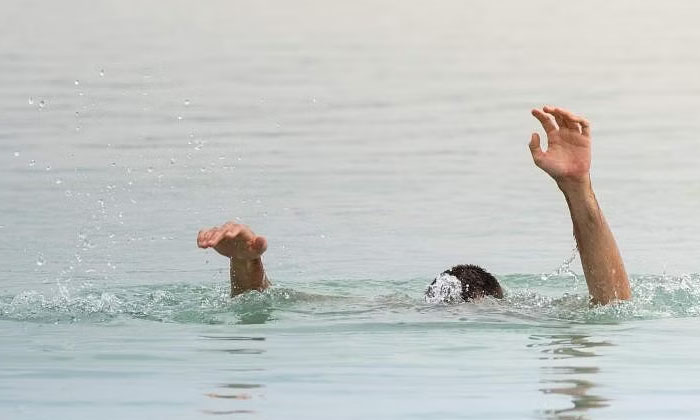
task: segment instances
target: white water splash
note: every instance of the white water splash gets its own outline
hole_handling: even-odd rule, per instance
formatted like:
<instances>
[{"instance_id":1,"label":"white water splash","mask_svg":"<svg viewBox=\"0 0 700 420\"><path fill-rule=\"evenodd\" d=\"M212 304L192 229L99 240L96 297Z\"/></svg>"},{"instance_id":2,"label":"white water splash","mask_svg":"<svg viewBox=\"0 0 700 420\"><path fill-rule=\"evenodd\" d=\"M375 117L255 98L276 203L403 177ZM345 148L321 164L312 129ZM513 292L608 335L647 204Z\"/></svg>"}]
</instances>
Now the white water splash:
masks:
<instances>
[{"instance_id":1,"label":"white water splash","mask_svg":"<svg viewBox=\"0 0 700 420\"><path fill-rule=\"evenodd\" d=\"M555 270L548 274L543 274L541 278L543 281L547 281L554 277L570 277L575 281L573 289L575 290L579 284L579 277L576 273L572 271L571 266L576 259L579 254L578 246L574 245L569 257Z\"/></svg>"},{"instance_id":2,"label":"white water splash","mask_svg":"<svg viewBox=\"0 0 700 420\"><path fill-rule=\"evenodd\" d=\"M443 273L436 278L434 283L429 286L425 294L425 301L432 304L443 303L459 303L463 302L462 295L462 283L454 276Z\"/></svg>"}]
</instances>

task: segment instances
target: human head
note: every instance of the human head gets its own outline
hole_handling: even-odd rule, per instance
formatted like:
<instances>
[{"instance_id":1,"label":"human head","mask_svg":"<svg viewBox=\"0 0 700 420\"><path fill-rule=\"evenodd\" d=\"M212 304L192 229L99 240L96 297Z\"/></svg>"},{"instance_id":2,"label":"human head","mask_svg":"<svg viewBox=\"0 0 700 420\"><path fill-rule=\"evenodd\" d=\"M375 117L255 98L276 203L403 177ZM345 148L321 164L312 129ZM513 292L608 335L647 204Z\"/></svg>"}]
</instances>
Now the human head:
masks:
<instances>
[{"instance_id":1,"label":"human head","mask_svg":"<svg viewBox=\"0 0 700 420\"><path fill-rule=\"evenodd\" d=\"M495 277L480 267L473 265L458 265L442 273L441 277L447 276L451 276L457 279L461 284L461 298L465 301L471 301L488 296L494 297L499 299L503 298L503 292L501 287ZM435 298L436 293L440 293L434 287L438 281L436 278L431 284L426 294L429 298Z\"/></svg>"}]
</instances>

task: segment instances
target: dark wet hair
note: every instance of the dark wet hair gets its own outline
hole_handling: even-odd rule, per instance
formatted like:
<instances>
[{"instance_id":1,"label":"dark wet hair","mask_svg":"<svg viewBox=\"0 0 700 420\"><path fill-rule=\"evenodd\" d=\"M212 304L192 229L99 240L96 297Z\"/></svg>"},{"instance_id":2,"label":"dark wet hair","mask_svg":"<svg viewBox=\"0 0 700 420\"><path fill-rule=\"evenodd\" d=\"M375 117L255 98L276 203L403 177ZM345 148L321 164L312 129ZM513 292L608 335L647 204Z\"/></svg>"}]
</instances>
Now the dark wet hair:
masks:
<instances>
[{"instance_id":1,"label":"dark wet hair","mask_svg":"<svg viewBox=\"0 0 700 420\"><path fill-rule=\"evenodd\" d=\"M442 273L444 275L450 275L456 277L461 283L462 287L461 296L464 301L470 301L488 296L494 297L499 299L503 298L503 290L495 277L480 267L475 265L458 265ZM437 279L432 282L431 286L437 282Z\"/></svg>"}]
</instances>

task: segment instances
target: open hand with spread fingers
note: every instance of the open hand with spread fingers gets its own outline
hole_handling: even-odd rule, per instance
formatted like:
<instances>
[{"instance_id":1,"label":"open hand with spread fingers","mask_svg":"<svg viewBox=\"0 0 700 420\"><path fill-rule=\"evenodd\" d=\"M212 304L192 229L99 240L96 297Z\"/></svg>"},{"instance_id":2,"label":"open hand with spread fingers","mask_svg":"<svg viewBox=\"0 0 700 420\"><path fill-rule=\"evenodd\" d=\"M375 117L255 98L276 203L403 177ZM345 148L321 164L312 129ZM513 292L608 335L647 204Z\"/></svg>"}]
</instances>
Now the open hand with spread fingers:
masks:
<instances>
[{"instance_id":1,"label":"open hand with spread fingers","mask_svg":"<svg viewBox=\"0 0 700 420\"><path fill-rule=\"evenodd\" d=\"M584 183L589 181L589 173L591 165L591 142L590 123L585 119L561 108L546 107L542 109L534 109L531 114L540 121L547 135L548 147L546 152L542 150L540 143L540 137L539 133L533 133L529 147L536 165L550 175L561 186L570 183Z\"/></svg>"},{"instance_id":2,"label":"open hand with spread fingers","mask_svg":"<svg viewBox=\"0 0 700 420\"><path fill-rule=\"evenodd\" d=\"M556 182L566 199L573 225L574 232L585 276L592 302L599 304L606 304L631 298L631 290L622 258L613 234L596 199L590 177L591 159L591 141L590 124L587 120L561 108L545 107L541 110L535 108L532 113L541 123L547 135L548 147L546 152L541 149L539 134L533 133L529 146L535 164L551 176Z\"/></svg>"}]
</instances>

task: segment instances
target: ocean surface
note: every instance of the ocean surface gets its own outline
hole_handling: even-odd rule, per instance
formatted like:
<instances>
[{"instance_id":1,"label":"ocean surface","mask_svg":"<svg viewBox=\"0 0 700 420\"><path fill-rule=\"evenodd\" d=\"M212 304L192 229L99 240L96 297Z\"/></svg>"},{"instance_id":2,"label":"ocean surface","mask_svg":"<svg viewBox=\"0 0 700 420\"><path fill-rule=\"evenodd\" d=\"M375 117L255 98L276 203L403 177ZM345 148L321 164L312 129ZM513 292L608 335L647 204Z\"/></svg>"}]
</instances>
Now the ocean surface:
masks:
<instances>
[{"instance_id":1,"label":"ocean surface","mask_svg":"<svg viewBox=\"0 0 700 420\"><path fill-rule=\"evenodd\" d=\"M0 419L187 419L221 417L260 419L695 419L700 408L700 117L700 3L690 0L643 2L628 0L557 1L277 0L84 0L0 0ZM532 131L540 129L528 110L546 104L565 106L589 117L594 129L593 181L602 207L616 235L632 281L634 301L611 307L590 307L565 204L554 183L532 164L527 145ZM270 241L265 260L274 288L229 299L227 260L196 248L196 231L230 220L246 223ZM422 294L436 274L460 262L479 264L498 276L506 292L505 300L456 305L426 303Z\"/></svg>"}]
</instances>

